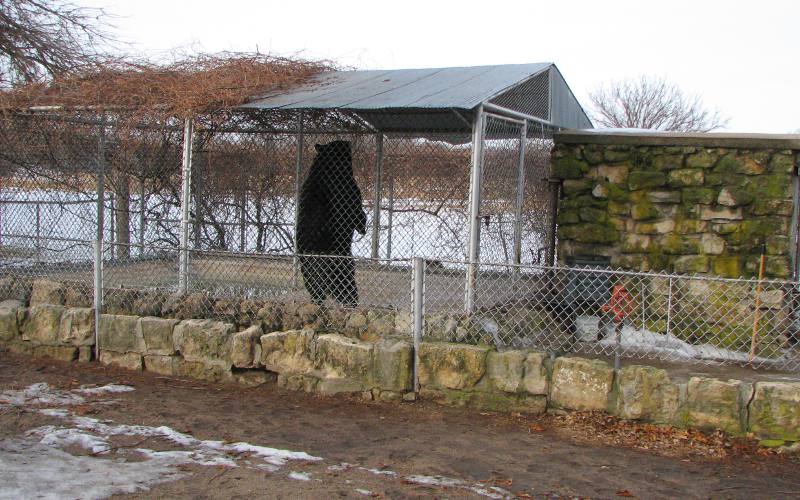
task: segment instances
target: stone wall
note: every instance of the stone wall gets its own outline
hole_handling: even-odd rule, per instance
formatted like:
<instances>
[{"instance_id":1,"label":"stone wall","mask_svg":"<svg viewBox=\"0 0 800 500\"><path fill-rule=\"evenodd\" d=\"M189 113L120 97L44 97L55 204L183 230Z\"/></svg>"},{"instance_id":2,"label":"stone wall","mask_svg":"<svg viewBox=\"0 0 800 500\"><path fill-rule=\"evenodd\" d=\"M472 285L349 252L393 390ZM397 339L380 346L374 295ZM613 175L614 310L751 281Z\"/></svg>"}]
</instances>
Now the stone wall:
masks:
<instances>
[{"instance_id":1,"label":"stone wall","mask_svg":"<svg viewBox=\"0 0 800 500\"><path fill-rule=\"evenodd\" d=\"M441 342L423 342L417 354L420 392L413 392L414 351L408 335L384 327L384 334L365 334L373 323L387 325L386 311L350 311L346 320L339 320L339 332L318 322L324 311L298 319L295 307L282 329L272 330L277 318L271 313L246 325L209 318L182 319L124 314L102 314L99 319L99 362L128 369L149 371L163 375L254 385L275 381L285 388L326 394L355 393L367 398L388 401L413 400L419 397L445 403L502 411L541 413L547 410L602 410L623 418L704 429L722 429L733 434L753 433L760 438L783 442L800 441L800 382L745 382L696 376L684 382L673 380L665 370L646 366L626 366L616 373L607 362L576 357L549 358L543 353L528 349L498 351L488 346ZM29 303L7 299L0 304L0 347L19 352L71 361L91 361L94 344L95 318L93 309L41 302ZM35 282L32 295L45 299L54 282ZM405 325L406 317L394 315L394 321Z\"/></svg>"},{"instance_id":2,"label":"stone wall","mask_svg":"<svg viewBox=\"0 0 800 500\"><path fill-rule=\"evenodd\" d=\"M683 273L708 273L726 277L757 276L761 245L766 243L766 271L768 276L785 279L791 275L793 189L800 139L796 136L732 136L725 134L609 134L568 131L556 135L551 174L562 181L558 218L559 259L563 262L570 256L610 256L612 266L639 271L656 270Z\"/></svg>"}]
</instances>

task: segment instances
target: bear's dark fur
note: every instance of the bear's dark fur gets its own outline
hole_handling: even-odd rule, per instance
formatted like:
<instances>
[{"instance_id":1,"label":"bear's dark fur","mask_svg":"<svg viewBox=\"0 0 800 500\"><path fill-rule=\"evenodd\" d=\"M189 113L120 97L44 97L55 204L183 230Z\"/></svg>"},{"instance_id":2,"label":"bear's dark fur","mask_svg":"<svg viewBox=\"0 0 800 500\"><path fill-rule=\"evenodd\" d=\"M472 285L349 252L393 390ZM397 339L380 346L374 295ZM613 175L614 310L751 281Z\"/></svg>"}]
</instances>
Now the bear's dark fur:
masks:
<instances>
[{"instance_id":1,"label":"bear's dark fur","mask_svg":"<svg viewBox=\"0 0 800 500\"><path fill-rule=\"evenodd\" d=\"M358 292L355 280L355 270L351 255L351 247L354 230L364 235L366 231L366 215L362 207L362 195L353 175L350 143L346 141L334 141L328 144L315 145L317 154L300 192L298 219L296 233L298 253L306 254L345 256L341 258L307 255L300 258L301 270L305 285L314 302L321 305L325 298L329 295L346 307L355 307L358 303Z\"/></svg>"}]
</instances>

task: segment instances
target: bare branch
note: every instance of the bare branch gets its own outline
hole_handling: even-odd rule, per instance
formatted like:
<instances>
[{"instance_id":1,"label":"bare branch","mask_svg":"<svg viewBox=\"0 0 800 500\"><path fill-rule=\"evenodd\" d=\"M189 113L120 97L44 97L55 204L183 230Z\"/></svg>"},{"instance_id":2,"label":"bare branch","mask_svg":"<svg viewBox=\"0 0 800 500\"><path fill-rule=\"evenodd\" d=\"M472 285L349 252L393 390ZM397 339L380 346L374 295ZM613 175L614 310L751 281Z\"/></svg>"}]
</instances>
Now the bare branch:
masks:
<instances>
[{"instance_id":1,"label":"bare branch","mask_svg":"<svg viewBox=\"0 0 800 500\"><path fill-rule=\"evenodd\" d=\"M622 128L635 128L687 132L709 132L726 126L729 120L720 115L719 111L706 109L699 96L685 94L680 88L663 78L642 76L637 79L614 81L598 87L589 95L594 109L592 118L595 123L603 127Z\"/></svg>"}]
</instances>

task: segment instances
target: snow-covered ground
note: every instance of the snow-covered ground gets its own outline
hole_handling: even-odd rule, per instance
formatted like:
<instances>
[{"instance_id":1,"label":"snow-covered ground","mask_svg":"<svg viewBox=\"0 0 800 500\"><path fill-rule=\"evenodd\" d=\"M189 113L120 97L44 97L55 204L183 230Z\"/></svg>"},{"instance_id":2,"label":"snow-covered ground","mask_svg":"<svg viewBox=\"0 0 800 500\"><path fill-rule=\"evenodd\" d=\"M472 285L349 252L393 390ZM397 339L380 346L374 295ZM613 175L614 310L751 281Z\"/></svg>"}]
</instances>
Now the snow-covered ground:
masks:
<instances>
[{"instance_id":1,"label":"snow-covered ground","mask_svg":"<svg viewBox=\"0 0 800 500\"><path fill-rule=\"evenodd\" d=\"M191 474L183 465L224 468L248 468L302 482L318 480L312 471L285 470L296 464L323 462L323 458L300 451L293 451L243 442L230 443L220 440L202 440L167 426L121 424L77 414L73 407L115 403L106 397L135 390L130 386L113 384L96 387L82 387L71 390L56 389L45 383L37 383L23 389L0 392L0 409L14 407L37 412L58 421L56 425L44 425L30 429L22 435L0 440L0 499L40 498L49 499L73 498L88 499L104 498L112 495L145 491L158 484L179 479ZM408 484L451 488L490 498L511 498L511 493L500 488L453 478L416 474L401 478ZM400 475L389 469L376 469L345 463L329 465L327 470L343 473L350 471L366 472L382 480L396 480ZM373 496L370 490L353 487L356 495ZM127 443L134 438L135 444L119 444L122 438Z\"/></svg>"}]
</instances>

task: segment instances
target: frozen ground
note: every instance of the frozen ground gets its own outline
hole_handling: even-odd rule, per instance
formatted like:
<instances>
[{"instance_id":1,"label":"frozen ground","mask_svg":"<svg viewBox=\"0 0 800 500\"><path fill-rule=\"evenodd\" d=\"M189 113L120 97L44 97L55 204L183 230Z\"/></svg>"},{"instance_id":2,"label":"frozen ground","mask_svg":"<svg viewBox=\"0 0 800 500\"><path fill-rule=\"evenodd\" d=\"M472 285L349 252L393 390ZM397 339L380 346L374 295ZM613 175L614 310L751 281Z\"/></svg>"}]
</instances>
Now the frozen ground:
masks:
<instances>
[{"instance_id":1,"label":"frozen ground","mask_svg":"<svg viewBox=\"0 0 800 500\"><path fill-rule=\"evenodd\" d=\"M732 441L718 435L648 429L588 415L581 417L505 415L442 407L423 402L399 405L364 401L357 398L325 398L279 390L272 385L249 389L121 371L92 364L76 365L22 357L0 352L0 498L98 498L110 496L130 498L229 498L233 497L308 498L350 497L427 498L551 498L636 496L642 498L777 498L797 491L799 463L790 457L765 453L748 440Z\"/></svg>"}]
</instances>

